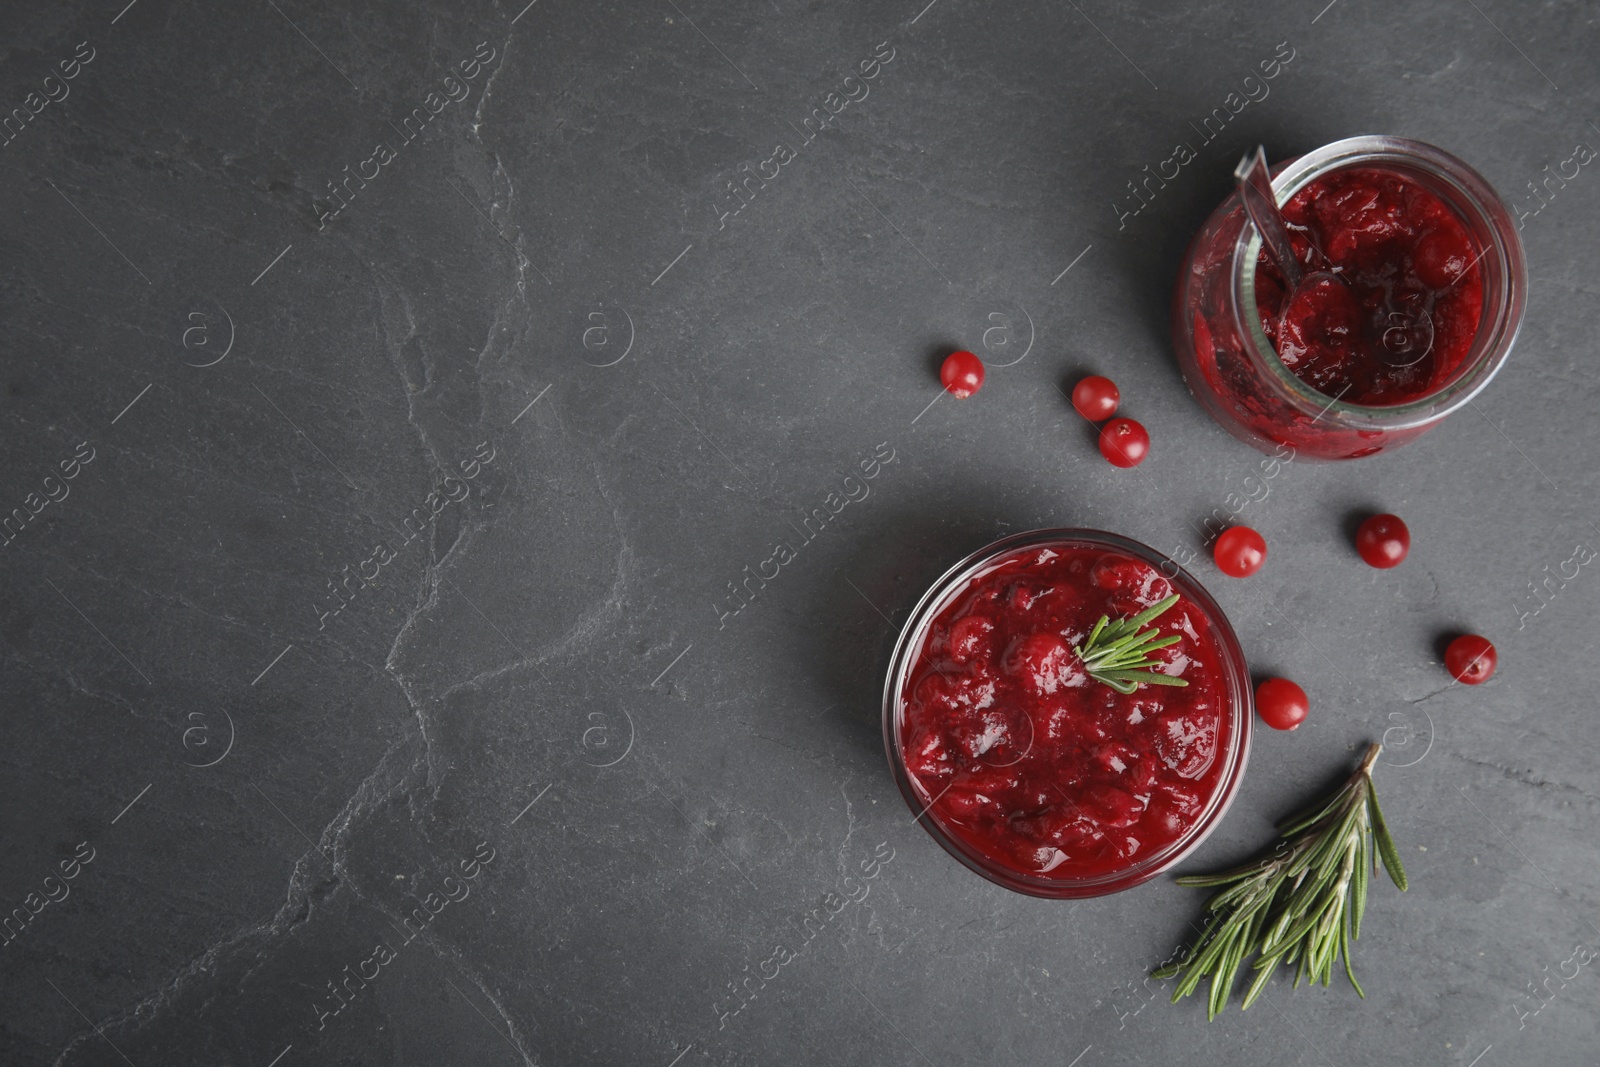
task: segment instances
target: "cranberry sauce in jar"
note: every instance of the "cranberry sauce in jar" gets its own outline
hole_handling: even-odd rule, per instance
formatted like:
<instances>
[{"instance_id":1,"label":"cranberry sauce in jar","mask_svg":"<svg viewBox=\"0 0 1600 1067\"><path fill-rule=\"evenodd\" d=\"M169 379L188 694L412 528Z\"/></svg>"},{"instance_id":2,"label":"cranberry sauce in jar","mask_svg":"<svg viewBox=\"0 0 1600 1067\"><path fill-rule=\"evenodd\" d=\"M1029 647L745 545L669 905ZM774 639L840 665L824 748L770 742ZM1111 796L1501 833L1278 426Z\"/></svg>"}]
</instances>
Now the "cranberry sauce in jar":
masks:
<instances>
[{"instance_id":1,"label":"cranberry sauce in jar","mask_svg":"<svg viewBox=\"0 0 1600 1067\"><path fill-rule=\"evenodd\" d=\"M1014 889L1049 896L1091 895L1128 887L1159 873L1194 846L1221 814L1242 770L1249 739L1249 682L1235 637L1212 600L1175 565L1134 542L1091 531L1045 531L1008 539L950 574L928 596L903 635L885 716L892 761L911 804L940 843L980 873ZM1150 654L1164 674L1184 679L1186 687L1142 684L1129 695L1089 676L1077 651L1101 617L1129 618L1175 592L1180 600L1150 624L1179 642Z\"/></svg>"},{"instance_id":2,"label":"cranberry sauce in jar","mask_svg":"<svg viewBox=\"0 0 1600 1067\"><path fill-rule=\"evenodd\" d=\"M1291 292L1264 251L1257 261L1255 293L1262 329L1285 365L1303 381L1330 397L1361 405L1386 406L1416 400L1450 379L1469 355L1482 314L1483 286L1477 263L1480 254L1464 221L1438 196L1411 178L1391 171L1357 168L1333 172L1304 185L1282 209L1299 262L1307 272L1321 271L1328 275ZM1431 325L1432 339L1413 337L1419 319Z\"/></svg>"},{"instance_id":3,"label":"cranberry sauce in jar","mask_svg":"<svg viewBox=\"0 0 1600 1067\"><path fill-rule=\"evenodd\" d=\"M1471 399L1494 377L1513 344L1526 304L1526 270L1514 220L1491 186L1461 160L1427 144L1388 137L1357 137L1322 147L1276 168L1273 186L1302 266L1317 274L1292 294L1264 253L1235 192L1208 219L1190 246L1173 300L1173 339L1181 369L1192 393L1225 429L1266 452L1288 446L1307 459L1357 458L1396 447L1418 437Z\"/></svg>"}]
</instances>

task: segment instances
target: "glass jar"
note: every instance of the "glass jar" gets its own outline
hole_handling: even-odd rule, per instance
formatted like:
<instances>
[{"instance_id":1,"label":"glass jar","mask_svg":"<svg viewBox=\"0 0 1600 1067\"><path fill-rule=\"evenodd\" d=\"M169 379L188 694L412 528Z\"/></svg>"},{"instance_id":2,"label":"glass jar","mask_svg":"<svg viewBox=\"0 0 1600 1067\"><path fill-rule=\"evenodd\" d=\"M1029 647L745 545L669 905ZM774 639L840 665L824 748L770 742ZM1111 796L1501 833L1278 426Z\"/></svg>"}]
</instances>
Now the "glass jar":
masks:
<instances>
[{"instance_id":1,"label":"glass jar","mask_svg":"<svg viewBox=\"0 0 1600 1067\"><path fill-rule=\"evenodd\" d=\"M943 848L971 870L1015 892L1046 898L1096 897L1136 886L1171 868L1203 841L1231 805L1248 759L1253 713L1252 687L1243 651L1221 608L1191 575L1153 549L1115 534L1083 529L1047 529L1007 536L958 562L923 595L898 638L884 691L883 736L891 772L916 819ZM1124 618L1176 591L1181 599L1152 623L1166 635L1188 635L1162 652L1168 674L1188 674L1188 688L1143 684L1127 695L1088 677L1068 644L1079 643L1109 602L1111 614ZM1060 689L1051 680L1048 700L1038 697L1041 674L1022 678L1017 657L1035 654L1040 636L1059 653ZM979 742L950 763L948 782L929 770L930 738L958 735ZM1007 794L982 785L995 774L1013 784ZM989 695L973 701L958 695L965 685ZM952 698L950 704L935 704L934 689Z\"/></svg>"},{"instance_id":2,"label":"glass jar","mask_svg":"<svg viewBox=\"0 0 1600 1067\"><path fill-rule=\"evenodd\" d=\"M1308 184L1335 171L1362 169L1393 172L1431 191L1459 216L1470 236L1483 285L1481 318L1469 352L1447 379L1412 401L1386 406L1368 406L1340 401L1304 382L1285 366L1261 326L1256 297L1256 273L1262 243L1235 190L1213 213L1190 244L1174 296L1172 328L1175 349L1187 386L1215 420L1237 437L1267 453L1287 444L1300 456L1328 460L1364 457L1410 442L1469 401L1487 385L1503 363L1515 338L1525 310L1527 282L1523 251L1512 214L1487 181L1459 159L1424 143L1385 136L1361 136L1332 143L1276 167L1272 188L1281 207Z\"/></svg>"}]
</instances>

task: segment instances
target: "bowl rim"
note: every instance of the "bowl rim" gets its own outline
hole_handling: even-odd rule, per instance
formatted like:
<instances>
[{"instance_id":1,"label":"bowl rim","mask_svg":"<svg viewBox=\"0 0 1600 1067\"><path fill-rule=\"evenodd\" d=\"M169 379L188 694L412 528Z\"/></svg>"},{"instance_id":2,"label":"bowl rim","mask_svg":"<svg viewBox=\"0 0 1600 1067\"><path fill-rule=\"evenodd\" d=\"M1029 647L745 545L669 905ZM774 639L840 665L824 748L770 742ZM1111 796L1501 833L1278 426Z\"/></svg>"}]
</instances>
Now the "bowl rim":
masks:
<instances>
[{"instance_id":1,"label":"bowl rim","mask_svg":"<svg viewBox=\"0 0 1600 1067\"><path fill-rule=\"evenodd\" d=\"M1057 899L1094 897L1117 892L1142 884L1176 865L1199 847L1226 815L1240 787L1251 747L1254 715L1253 687L1243 649L1224 611L1202 584L1171 558L1142 543L1108 531L1079 527L1050 527L1007 535L974 551L945 571L922 595L899 633L886 677L882 713L883 740L891 772L917 823L968 869L1005 888L1030 896ZM1041 877L1010 869L971 848L943 828L930 813L938 798L926 804L904 763L899 733L901 696L918 647L946 598L984 566L1027 549L1062 543L1102 548L1126 554L1156 567L1188 599L1194 600L1210 623L1222 654L1232 722L1222 775L1203 812L1186 833L1161 851L1118 870L1089 878L1069 879Z\"/></svg>"}]
</instances>

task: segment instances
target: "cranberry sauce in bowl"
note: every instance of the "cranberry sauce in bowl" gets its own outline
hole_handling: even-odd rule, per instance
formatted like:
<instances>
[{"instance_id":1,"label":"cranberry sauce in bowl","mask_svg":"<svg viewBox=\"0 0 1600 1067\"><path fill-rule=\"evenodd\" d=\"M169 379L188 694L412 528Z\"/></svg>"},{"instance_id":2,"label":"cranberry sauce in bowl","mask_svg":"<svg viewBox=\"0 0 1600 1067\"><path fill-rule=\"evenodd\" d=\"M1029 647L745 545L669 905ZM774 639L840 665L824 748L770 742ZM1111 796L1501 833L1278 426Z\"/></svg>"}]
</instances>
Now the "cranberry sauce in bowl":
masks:
<instances>
[{"instance_id":1,"label":"cranberry sauce in bowl","mask_svg":"<svg viewBox=\"0 0 1600 1067\"><path fill-rule=\"evenodd\" d=\"M1132 887L1170 867L1200 843L1231 803L1249 752L1252 692L1243 653L1221 609L1191 576L1147 546L1100 531L1059 529L1009 536L959 563L924 596L899 639L885 692L884 731L891 768L910 807L940 844L973 870L1010 889L1046 898L1094 896ZM1174 642L1148 654L1158 672L1187 684L1124 684L1129 693L1092 676L1081 656L1102 616L1128 620L1176 593L1177 601L1147 625Z\"/></svg>"}]
</instances>

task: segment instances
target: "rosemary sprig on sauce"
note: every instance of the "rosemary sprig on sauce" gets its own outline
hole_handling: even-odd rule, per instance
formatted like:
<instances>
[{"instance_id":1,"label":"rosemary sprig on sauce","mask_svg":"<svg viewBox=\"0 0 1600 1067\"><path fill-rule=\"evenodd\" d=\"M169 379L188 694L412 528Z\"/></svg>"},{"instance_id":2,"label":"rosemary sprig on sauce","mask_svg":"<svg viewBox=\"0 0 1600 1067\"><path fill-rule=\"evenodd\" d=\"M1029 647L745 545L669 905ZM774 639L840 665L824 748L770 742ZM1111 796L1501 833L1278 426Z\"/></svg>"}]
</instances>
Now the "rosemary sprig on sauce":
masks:
<instances>
[{"instance_id":1,"label":"rosemary sprig on sauce","mask_svg":"<svg viewBox=\"0 0 1600 1067\"><path fill-rule=\"evenodd\" d=\"M1166 665L1163 661L1149 658L1148 653L1177 643L1182 638L1176 634L1157 641L1160 629L1139 630L1173 606L1180 598L1178 594L1173 594L1131 618L1112 621L1104 614L1083 643L1073 647L1090 676L1124 694L1134 693L1140 683L1184 687L1188 681L1158 672L1155 668Z\"/></svg>"},{"instance_id":2,"label":"rosemary sprig on sauce","mask_svg":"<svg viewBox=\"0 0 1600 1067\"><path fill-rule=\"evenodd\" d=\"M1158 979L1183 976L1172 997L1174 1003L1193 992L1204 978L1211 977L1208 1020L1221 1012L1229 1000L1237 972L1246 957L1254 953L1256 975L1245 995L1242 1008L1247 1009L1258 997L1280 964L1298 965L1295 988L1303 978L1329 985L1335 963L1342 955L1345 973L1358 994L1365 997L1350 965L1350 944L1359 936L1371 875L1376 873L1379 858L1395 885L1403 892L1408 883L1399 854L1379 806L1370 774L1382 746L1373 742L1349 780L1337 793L1278 824L1283 838L1270 857L1218 874L1179 877L1178 885L1219 889L1206 904L1210 917L1194 949L1184 958L1151 974Z\"/></svg>"}]
</instances>

